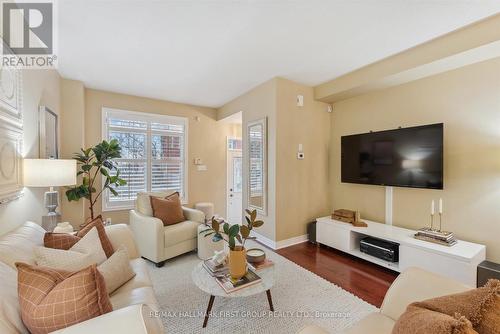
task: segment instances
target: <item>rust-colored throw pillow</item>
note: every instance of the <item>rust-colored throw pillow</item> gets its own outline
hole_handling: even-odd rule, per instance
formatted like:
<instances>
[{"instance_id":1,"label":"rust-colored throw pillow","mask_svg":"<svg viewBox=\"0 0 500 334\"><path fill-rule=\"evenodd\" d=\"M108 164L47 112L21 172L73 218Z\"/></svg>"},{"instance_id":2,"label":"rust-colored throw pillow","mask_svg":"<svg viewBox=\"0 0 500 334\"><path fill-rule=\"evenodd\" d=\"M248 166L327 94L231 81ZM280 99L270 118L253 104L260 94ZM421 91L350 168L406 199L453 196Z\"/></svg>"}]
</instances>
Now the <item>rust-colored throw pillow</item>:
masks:
<instances>
[{"instance_id":1,"label":"rust-colored throw pillow","mask_svg":"<svg viewBox=\"0 0 500 334\"><path fill-rule=\"evenodd\" d=\"M107 293L103 277L93 265L76 272L69 272L34 266L17 262L16 266L18 271L18 291L22 320L32 334L44 334L73 325L112 311L112 306Z\"/></svg>"},{"instance_id":2,"label":"rust-colored throw pillow","mask_svg":"<svg viewBox=\"0 0 500 334\"><path fill-rule=\"evenodd\" d=\"M152 196L150 196L150 200L153 213L153 216L162 220L164 226L176 224L182 222L186 220L184 216L180 199L180 196L178 192L176 192L164 198L160 198Z\"/></svg>"},{"instance_id":3,"label":"rust-colored throw pillow","mask_svg":"<svg viewBox=\"0 0 500 334\"><path fill-rule=\"evenodd\" d=\"M74 245L81 239L75 235L70 234L66 233L58 233L46 232L44 236L44 246L48 248L59 249L64 250L68 250Z\"/></svg>"},{"instance_id":4,"label":"rust-colored throw pillow","mask_svg":"<svg viewBox=\"0 0 500 334\"><path fill-rule=\"evenodd\" d=\"M405 312L398 320L394 328L393 333L421 333L407 330L416 326L420 321L430 323L420 316L423 312L418 312L414 309L431 311L436 313L440 313L458 319L462 317L469 321L475 332L482 334L500 334L500 280L489 280L486 286L459 293L435 298L410 304ZM465 326L459 327L458 333L462 333L459 328L468 328ZM428 331L425 333L442 333L440 332ZM420 330L422 325L420 324Z\"/></svg>"},{"instance_id":5,"label":"rust-colored throw pillow","mask_svg":"<svg viewBox=\"0 0 500 334\"><path fill-rule=\"evenodd\" d=\"M78 232L77 232L76 236L81 238L90 231L93 227L97 228L98 233L102 246L107 258L109 258L114 252L112 244L105 231L103 220L101 215L100 215L86 225Z\"/></svg>"},{"instance_id":6,"label":"rust-colored throw pillow","mask_svg":"<svg viewBox=\"0 0 500 334\"><path fill-rule=\"evenodd\" d=\"M88 223L75 235L64 233L55 233L47 232L44 237L44 246L50 248L68 250L75 244L84 236L94 227L96 227L102 247L105 253L107 258L108 258L113 254L114 250L110 240L106 234L101 214L97 217Z\"/></svg>"},{"instance_id":7,"label":"rust-colored throw pillow","mask_svg":"<svg viewBox=\"0 0 500 334\"><path fill-rule=\"evenodd\" d=\"M410 304L394 325L392 332L392 334L478 334L473 328L471 322L464 317L459 315L453 316L419 307L412 304Z\"/></svg>"}]
</instances>

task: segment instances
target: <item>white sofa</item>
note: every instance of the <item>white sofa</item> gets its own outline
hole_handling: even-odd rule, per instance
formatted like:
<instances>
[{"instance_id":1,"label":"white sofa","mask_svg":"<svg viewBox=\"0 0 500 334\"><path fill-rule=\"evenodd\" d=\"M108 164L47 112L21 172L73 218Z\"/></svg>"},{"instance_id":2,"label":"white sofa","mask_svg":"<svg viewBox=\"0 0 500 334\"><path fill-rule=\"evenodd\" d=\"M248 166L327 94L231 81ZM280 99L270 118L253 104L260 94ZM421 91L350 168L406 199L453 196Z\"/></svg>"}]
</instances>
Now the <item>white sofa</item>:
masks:
<instances>
[{"instance_id":1,"label":"white sofa","mask_svg":"<svg viewBox=\"0 0 500 334\"><path fill-rule=\"evenodd\" d=\"M412 267L400 274L390 287L386 294L382 305L380 311L370 314L342 333L347 334L390 334L397 320L405 311L407 306L411 303L416 301L420 301L436 297L466 291L473 288L454 280L414 267ZM301 330L299 334L325 334L329 332L317 326L309 326Z\"/></svg>"},{"instance_id":2,"label":"white sofa","mask_svg":"<svg viewBox=\"0 0 500 334\"><path fill-rule=\"evenodd\" d=\"M84 333L110 333L114 332L124 334L148 333L152 334L163 333L164 329L160 318L150 316L150 312L159 310L158 302L155 297L145 261L139 257L131 230L124 224L119 224L106 227L106 232L115 250L121 245L125 246L130 257L130 263L136 275L135 277L116 290L110 297L113 308L112 312L89 320L58 331L57 333L75 334ZM35 223L27 222L18 228L0 237L0 272L3 283L0 287L0 333L29 333L22 323L17 295L17 272L15 268L15 262L23 262L34 265L34 247L43 246L44 229Z\"/></svg>"},{"instance_id":3,"label":"white sofa","mask_svg":"<svg viewBox=\"0 0 500 334\"><path fill-rule=\"evenodd\" d=\"M183 210L186 221L174 225L164 226L160 219L153 217L153 213L150 201L150 196L161 197L165 197L173 193L173 191L167 191L165 192L142 192L137 194L136 205L135 210L131 210L129 216L129 221L131 229L134 234L137 245L141 256L155 263L157 267L161 267L166 260L187 252L194 250L197 246L197 230L199 225L204 223L205 217L203 212L183 206Z\"/></svg>"}]
</instances>

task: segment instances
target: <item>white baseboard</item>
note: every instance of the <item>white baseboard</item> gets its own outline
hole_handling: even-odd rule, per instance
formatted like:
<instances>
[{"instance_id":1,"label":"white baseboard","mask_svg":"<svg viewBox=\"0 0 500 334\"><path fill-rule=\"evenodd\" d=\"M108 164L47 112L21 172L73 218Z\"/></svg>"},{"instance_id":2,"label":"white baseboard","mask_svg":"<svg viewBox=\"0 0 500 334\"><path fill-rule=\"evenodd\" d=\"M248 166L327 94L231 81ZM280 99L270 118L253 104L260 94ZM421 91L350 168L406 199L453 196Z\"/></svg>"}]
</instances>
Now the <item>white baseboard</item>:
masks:
<instances>
[{"instance_id":1,"label":"white baseboard","mask_svg":"<svg viewBox=\"0 0 500 334\"><path fill-rule=\"evenodd\" d=\"M283 240L277 242L276 245L276 249L279 249L302 243L308 240L308 235L306 234L299 236Z\"/></svg>"},{"instance_id":2,"label":"white baseboard","mask_svg":"<svg viewBox=\"0 0 500 334\"><path fill-rule=\"evenodd\" d=\"M253 231L252 230L252 234L256 237L258 242L274 250L275 250L287 247L304 242L308 240L308 236L307 235L303 235L283 240L277 242L262 235Z\"/></svg>"},{"instance_id":3,"label":"white baseboard","mask_svg":"<svg viewBox=\"0 0 500 334\"><path fill-rule=\"evenodd\" d=\"M254 235L257 239L256 241L274 250L276 249L276 242L260 234L253 231L252 230L253 237Z\"/></svg>"}]
</instances>

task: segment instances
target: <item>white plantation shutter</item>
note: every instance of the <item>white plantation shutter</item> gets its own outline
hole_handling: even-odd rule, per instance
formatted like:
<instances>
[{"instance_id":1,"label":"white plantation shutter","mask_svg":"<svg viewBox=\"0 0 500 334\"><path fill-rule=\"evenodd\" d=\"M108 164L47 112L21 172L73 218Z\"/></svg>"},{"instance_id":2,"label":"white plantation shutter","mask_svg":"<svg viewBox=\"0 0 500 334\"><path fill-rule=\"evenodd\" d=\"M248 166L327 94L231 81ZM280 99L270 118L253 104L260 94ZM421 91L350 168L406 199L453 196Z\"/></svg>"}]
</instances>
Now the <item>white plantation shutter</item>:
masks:
<instances>
[{"instance_id":1,"label":"white plantation shutter","mask_svg":"<svg viewBox=\"0 0 500 334\"><path fill-rule=\"evenodd\" d=\"M174 190L180 192L183 202L187 202L187 175L186 170L187 122L186 118L167 116L103 108L103 137L108 140L117 139L122 149L122 158L115 160L119 168L121 177L127 181L127 185L116 188L118 196L108 193L103 196L103 206L105 210L132 208L138 192L145 191L157 191Z\"/></svg>"},{"instance_id":2,"label":"white plantation shutter","mask_svg":"<svg viewBox=\"0 0 500 334\"><path fill-rule=\"evenodd\" d=\"M249 132L251 137L249 141L250 147L250 186L251 193L255 195L262 195L263 189L263 179L262 175L263 171L263 160L262 162L263 151L262 153L263 147L262 142L263 140L261 132Z\"/></svg>"}]
</instances>

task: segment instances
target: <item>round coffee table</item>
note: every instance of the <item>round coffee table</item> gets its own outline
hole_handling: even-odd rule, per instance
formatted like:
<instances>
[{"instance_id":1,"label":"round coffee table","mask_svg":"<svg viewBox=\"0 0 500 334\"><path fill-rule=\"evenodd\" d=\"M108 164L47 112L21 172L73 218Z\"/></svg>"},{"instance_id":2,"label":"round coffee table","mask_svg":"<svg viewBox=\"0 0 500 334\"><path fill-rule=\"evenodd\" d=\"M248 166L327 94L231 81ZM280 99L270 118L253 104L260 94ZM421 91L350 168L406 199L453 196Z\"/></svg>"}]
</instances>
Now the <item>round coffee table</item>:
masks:
<instances>
[{"instance_id":1,"label":"round coffee table","mask_svg":"<svg viewBox=\"0 0 500 334\"><path fill-rule=\"evenodd\" d=\"M210 295L209 301L203 324L203 329L207 325L209 316L216 296L226 298L235 298L252 296L253 295L266 292L269 305L271 311L274 311L270 289L274 284L274 266L263 269L255 272L261 277L261 282L252 285L230 293L226 293L222 287L218 283L215 278L209 274L207 270L203 266L203 262L201 262L192 270L192 280L199 289Z\"/></svg>"}]
</instances>

